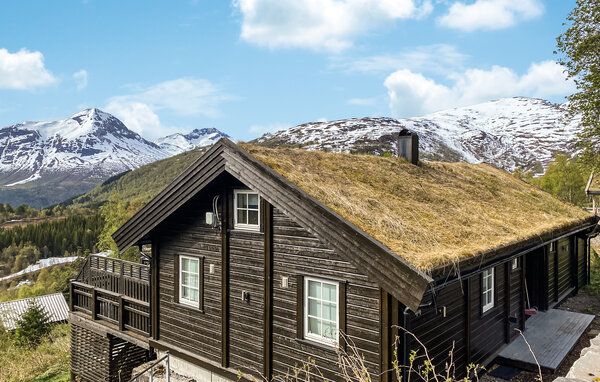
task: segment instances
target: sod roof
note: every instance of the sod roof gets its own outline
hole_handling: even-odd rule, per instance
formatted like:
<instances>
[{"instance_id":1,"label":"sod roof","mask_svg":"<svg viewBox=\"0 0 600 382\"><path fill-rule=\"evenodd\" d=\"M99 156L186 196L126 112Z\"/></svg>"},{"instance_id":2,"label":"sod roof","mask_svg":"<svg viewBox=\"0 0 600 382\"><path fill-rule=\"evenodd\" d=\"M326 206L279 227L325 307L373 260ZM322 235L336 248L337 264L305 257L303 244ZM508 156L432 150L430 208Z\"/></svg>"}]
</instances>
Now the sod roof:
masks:
<instances>
[{"instance_id":1,"label":"sod roof","mask_svg":"<svg viewBox=\"0 0 600 382\"><path fill-rule=\"evenodd\" d=\"M241 147L297 186L421 270L430 270L468 257L502 248L517 242L583 224L591 219L592 215L573 205L563 202L493 166L482 164L423 162L416 166L397 158L292 149L271 149L243 143Z\"/></svg>"}]
</instances>

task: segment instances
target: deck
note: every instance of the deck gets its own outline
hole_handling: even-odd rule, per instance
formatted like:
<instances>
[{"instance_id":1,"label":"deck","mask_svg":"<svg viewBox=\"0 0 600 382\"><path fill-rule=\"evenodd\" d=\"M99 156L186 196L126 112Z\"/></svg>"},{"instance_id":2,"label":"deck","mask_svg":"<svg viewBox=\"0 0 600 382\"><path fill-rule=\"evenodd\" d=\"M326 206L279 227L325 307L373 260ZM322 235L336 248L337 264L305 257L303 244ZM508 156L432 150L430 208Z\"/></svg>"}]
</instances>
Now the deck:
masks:
<instances>
[{"instance_id":1,"label":"deck","mask_svg":"<svg viewBox=\"0 0 600 382\"><path fill-rule=\"evenodd\" d=\"M543 371L554 373L588 327L595 316L555 309L551 309L546 312L539 312L527 320L524 335L532 349ZM501 351L496 359L497 363L516 367L526 370L537 372L538 369L535 360L523 338L519 336Z\"/></svg>"},{"instance_id":2,"label":"deck","mask_svg":"<svg viewBox=\"0 0 600 382\"><path fill-rule=\"evenodd\" d=\"M150 283L149 266L117 259L90 255L76 279L70 282L70 302L71 320L77 319L82 325L87 319L88 326L107 331L132 343L147 343L151 328L150 315Z\"/></svg>"}]
</instances>

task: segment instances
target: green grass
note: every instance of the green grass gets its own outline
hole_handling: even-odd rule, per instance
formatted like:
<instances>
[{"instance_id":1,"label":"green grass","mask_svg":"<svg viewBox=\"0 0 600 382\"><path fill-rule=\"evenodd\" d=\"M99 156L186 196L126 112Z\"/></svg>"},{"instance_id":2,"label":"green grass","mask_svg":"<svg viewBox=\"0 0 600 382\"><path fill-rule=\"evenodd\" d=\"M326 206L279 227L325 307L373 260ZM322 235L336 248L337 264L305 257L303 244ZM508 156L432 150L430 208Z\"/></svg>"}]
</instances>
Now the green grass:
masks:
<instances>
[{"instance_id":1,"label":"green grass","mask_svg":"<svg viewBox=\"0 0 600 382\"><path fill-rule=\"evenodd\" d=\"M600 257L593 249L591 252L591 257L590 280L590 284L586 288L587 292L592 296L596 296L600 294Z\"/></svg>"}]
</instances>

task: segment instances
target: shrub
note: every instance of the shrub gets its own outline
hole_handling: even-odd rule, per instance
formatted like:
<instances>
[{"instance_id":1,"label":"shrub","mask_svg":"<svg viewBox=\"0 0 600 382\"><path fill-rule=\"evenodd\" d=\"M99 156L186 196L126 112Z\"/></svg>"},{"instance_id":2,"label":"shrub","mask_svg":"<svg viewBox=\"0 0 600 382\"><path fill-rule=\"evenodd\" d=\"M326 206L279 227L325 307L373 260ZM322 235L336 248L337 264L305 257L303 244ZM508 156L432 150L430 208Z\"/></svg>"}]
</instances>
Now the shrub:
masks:
<instances>
[{"instance_id":1,"label":"shrub","mask_svg":"<svg viewBox=\"0 0 600 382\"><path fill-rule=\"evenodd\" d=\"M51 330L48 313L34 299L30 300L28 309L17 322L17 327L14 334L14 340L17 345L33 348L37 347L50 332Z\"/></svg>"}]
</instances>

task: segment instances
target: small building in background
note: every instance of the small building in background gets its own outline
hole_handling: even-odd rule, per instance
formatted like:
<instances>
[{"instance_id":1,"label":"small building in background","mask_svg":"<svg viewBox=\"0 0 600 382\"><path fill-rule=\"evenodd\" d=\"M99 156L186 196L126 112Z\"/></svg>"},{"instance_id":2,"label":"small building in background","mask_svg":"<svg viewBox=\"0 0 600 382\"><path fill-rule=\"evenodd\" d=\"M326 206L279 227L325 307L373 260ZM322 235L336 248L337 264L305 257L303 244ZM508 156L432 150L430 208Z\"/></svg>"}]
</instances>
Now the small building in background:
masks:
<instances>
[{"instance_id":1,"label":"small building in background","mask_svg":"<svg viewBox=\"0 0 600 382\"><path fill-rule=\"evenodd\" d=\"M54 323L63 322L67 321L69 314L69 309L65 297L60 293L51 294L0 303L0 326L7 330L12 330L16 329L18 320L26 313L30 306L30 302L34 301L47 312L49 318L49 322Z\"/></svg>"}]
</instances>

